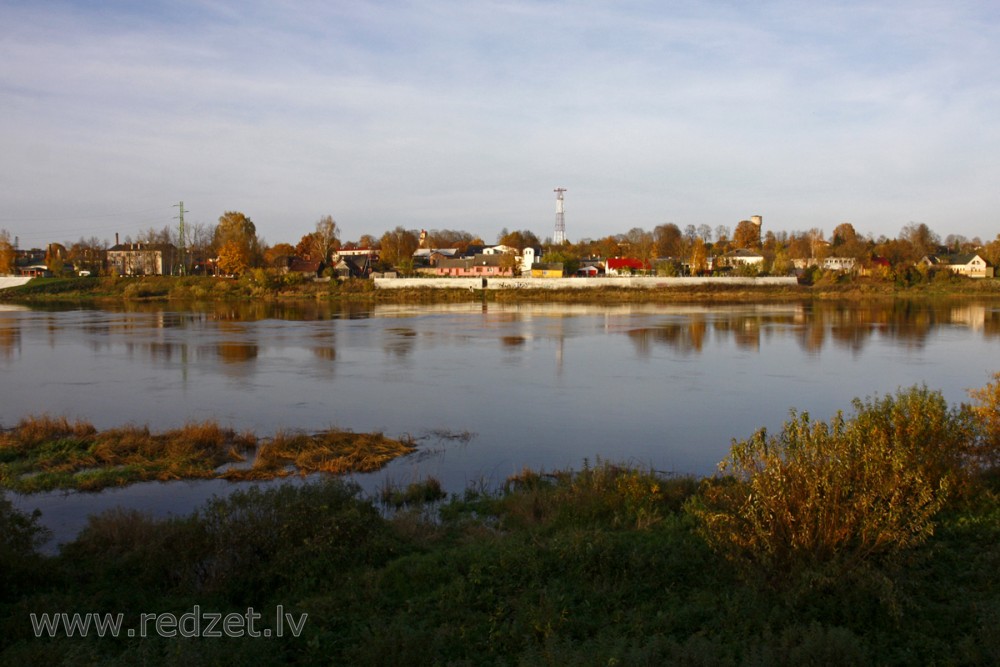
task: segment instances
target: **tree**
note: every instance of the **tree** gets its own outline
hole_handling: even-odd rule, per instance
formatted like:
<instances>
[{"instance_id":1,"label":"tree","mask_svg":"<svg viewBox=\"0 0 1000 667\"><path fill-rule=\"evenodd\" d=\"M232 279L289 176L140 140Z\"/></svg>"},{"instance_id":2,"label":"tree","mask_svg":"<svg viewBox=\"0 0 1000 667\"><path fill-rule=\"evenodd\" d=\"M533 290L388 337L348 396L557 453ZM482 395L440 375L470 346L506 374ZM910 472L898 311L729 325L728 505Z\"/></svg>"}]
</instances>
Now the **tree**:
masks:
<instances>
[{"instance_id":1,"label":"tree","mask_svg":"<svg viewBox=\"0 0 1000 667\"><path fill-rule=\"evenodd\" d=\"M506 234L500 238L500 245L506 245L515 248L520 252L527 247L540 247L541 243L537 236L529 230L518 230Z\"/></svg>"},{"instance_id":2,"label":"tree","mask_svg":"<svg viewBox=\"0 0 1000 667\"><path fill-rule=\"evenodd\" d=\"M748 220L744 220L738 223L733 236L733 243L737 248L756 249L761 247L760 228L752 222Z\"/></svg>"},{"instance_id":3,"label":"tree","mask_svg":"<svg viewBox=\"0 0 1000 667\"><path fill-rule=\"evenodd\" d=\"M357 243L358 247L366 249L371 249L376 247L378 243L378 239L371 235L367 234L363 234L359 239Z\"/></svg>"},{"instance_id":4,"label":"tree","mask_svg":"<svg viewBox=\"0 0 1000 667\"><path fill-rule=\"evenodd\" d=\"M657 256L662 257L679 257L682 253L682 235L680 230L675 223L666 223L656 227L653 232Z\"/></svg>"},{"instance_id":5,"label":"tree","mask_svg":"<svg viewBox=\"0 0 1000 667\"><path fill-rule=\"evenodd\" d=\"M5 229L0 229L0 274L8 274L13 273L16 256L15 250L11 242L9 232Z\"/></svg>"},{"instance_id":6,"label":"tree","mask_svg":"<svg viewBox=\"0 0 1000 667\"><path fill-rule=\"evenodd\" d=\"M834 247L838 247L844 244L857 240L857 234L852 224L848 222L845 222L840 224L834 229L831 242Z\"/></svg>"},{"instance_id":7,"label":"tree","mask_svg":"<svg viewBox=\"0 0 1000 667\"><path fill-rule=\"evenodd\" d=\"M406 230L398 225L394 230L385 232L380 240L380 262L385 268L412 265L413 254L419 246L418 236L415 232Z\"/></svg>"},{"instance_id":8,"label":"tree","mask_svg":"<svg viewBox=\"0 0 1000 667\"><path fill-rule=\"evenodd\" d=\"M55 275L59 275L64 271L65 263L67 256L67 249L62 244L56 243L51 243L47 245L46 258L46 264L49 270Z\"/></svg>"},{"instance_id":9,"label":"tree","mask_svg":"<svg viewBox=\"0 0 1000 667\"><path fill-rule=\"evenodd\" d=\"M318 259L324 263L328 263L334 250L338 248L340 243L338 237L338 228L332 216L328 215L318 220L311 241L312 245L310 254L314 259Z\"/></svg>"},{"instance_id":10,"label":"tree","mask_svg":"<svg viewBox=\"0 0 1000 667\"><path fill-rule=\"evenodd\" d=\"M707 270L707 249L704 241L700 238L695 238L691 246L690 260L689 260L691 275L699 275Z\"/></svg>"},{"instance_id":11,"label":"tree","mask_svg":"<svg viewBox=\"0 0 1000 667\"><path fill-rule=\"evenodd\" d=\"M295 248L287 243L279 243L268 248L264 253L263 259L265 264L269 267L276 268L280 268L285 266L288 258L295 256Z\"/></svg>"},{"instance_id":12,"label":"tree","mask_svg":"<svg viewBox=\"0 0 1000 667\"><path fill-rule=\"evenodd\" d=\"M249 264L243 248L235 241L227 241L220 247L218 255L218 267L224 275L241 275L247 271Z\"/></svg>"},{"instance_id":13,"label":"tree","mask_svg":"<svg viewBox=\"0 0 1000 667\"><path fill-rule=\"evenodd\" d=\"M910 243L914 250L916 259L936 253L940 244L940 238L923 223L911 223L902 228L899 239Z\"/></svg>"},{"instance_id":14,"label":"tree","mask_svg":"<svg viewBox=\"0 0 1000 667\"><path fill-rule=\"evenodd\" d=\"M228 246L227 252L232 266L238 266L248 268L259 264L261 257L260 243L257 236L254 223L241 212L230 211L225 213L221 216L215 229L213 245L219 253L221 269L221 259L223 247ZM242 271L225 271L234 274Z\"/></svg>"}]
</instances>

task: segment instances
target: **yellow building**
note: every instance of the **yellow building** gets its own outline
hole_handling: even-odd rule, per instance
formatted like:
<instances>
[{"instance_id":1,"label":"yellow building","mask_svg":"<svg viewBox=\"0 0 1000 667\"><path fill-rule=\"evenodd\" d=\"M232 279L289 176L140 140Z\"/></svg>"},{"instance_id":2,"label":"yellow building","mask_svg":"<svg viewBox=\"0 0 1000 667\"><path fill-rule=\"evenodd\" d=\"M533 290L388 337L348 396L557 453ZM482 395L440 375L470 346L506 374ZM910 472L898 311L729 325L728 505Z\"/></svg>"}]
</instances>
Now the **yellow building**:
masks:
<instances>
[{"instance_id":1,"label":"yellow building","mask_svg":"<svg viewBox=\"0 0 1000 667\"><path fill-rule=\"evenodd\" d=\"M563 263L536 263L531 266L531 278L563 278Z\"/></svg>"}]
</instances>

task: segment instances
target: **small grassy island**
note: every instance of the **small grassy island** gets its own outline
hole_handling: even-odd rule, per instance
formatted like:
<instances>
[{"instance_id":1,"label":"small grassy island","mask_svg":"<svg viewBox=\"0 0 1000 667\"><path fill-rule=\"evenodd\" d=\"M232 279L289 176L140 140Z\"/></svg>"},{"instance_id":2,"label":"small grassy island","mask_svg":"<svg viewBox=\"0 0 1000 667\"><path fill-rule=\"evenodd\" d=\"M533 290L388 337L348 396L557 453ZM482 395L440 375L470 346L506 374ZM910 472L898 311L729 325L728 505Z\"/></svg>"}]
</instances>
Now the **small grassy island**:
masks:
<instances>
[{"instance_id":1,"label":"small grassy island","mask_svg":"<svg viewBox=\"0 0 1000 667\"><path fill-rule=\"evenodd\" d=\"M264 441L251 433L237 433L214 422L191 424L161 433L151 433L148 427L131 425L99 432L91 423L44 416L24 418L15 428L0 434L0 486L22 493L66 489L91 491L143 481L220 478L233 481L266 480L295 474L369 472L379 469L394 458L411 453L415 448L414 441L389 438L380 433L362 434L333 429L314 434L298 433L279 433Z\"/></svg>"},{"instance_id":2,"label":"small grassy island","mask_svg":"<svg viewBox=\"0 0 1000 667\"><path fill-rule=\"evenodd\" d=\"M600 461L575 471L523 471L495 489L472 487L443 501L434 479L368 498L336 476L301 485L255 486L212 501L191 516L157 519L125 509L94 516L80 534L51 557L37 551L46 534L39 521L0 496L0 664L511 665L986 665L1000 660L1000 373L967 404L952 406L924 386L854 402L851 411L821 422L795 412L778 433L758 432L734 445L716 477L698 480ZM35 418L4 435L5 485L77 462L91 469L122 464L147 449L172 450L178 467L164 476L200 475L242 455L252 440L210 424L154 435L132 427L99 433L85 424ZM327 435L291 437L264 469L283 471L301 461L327 460ZM256 631L243 624L225 634L190 634L214 615L246 618L258 612ZM120 622L118 634L66 625L95 615Z\"/></svg>"}]
</instances>

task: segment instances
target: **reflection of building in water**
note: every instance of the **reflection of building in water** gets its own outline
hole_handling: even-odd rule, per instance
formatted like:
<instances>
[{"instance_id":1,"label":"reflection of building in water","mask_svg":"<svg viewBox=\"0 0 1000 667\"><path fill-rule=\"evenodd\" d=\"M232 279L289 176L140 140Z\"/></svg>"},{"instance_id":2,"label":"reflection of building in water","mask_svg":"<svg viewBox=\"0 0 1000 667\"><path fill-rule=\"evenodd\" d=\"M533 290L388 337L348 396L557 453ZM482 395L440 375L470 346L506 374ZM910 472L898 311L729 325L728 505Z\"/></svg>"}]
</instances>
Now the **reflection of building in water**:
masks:
<instances>
[{"instance_id":1,"label":"reflection of building in water","mask_svg":"<svg viewBox=\"0 0 1000 667\"><path fill-rule=\"evenodd\" d=\"M4 321L0 321L0 353L6 358L11 358L20 352L20 328L16 323L12 324Z\"/></svg>"},{"instance_id":2,"label":"reflection of building in water","mask_svg":"<svg viewBox=\"0 0 1000 667\"><path fill-rule=\"evenodd\" d=\"M951 322L954 324L962 324L967 326L976 331L980 331L985 328L987 311L986 307L982 305L964 305L966 306L955 307L951 309Z\"/></svg>"}]
</instances>

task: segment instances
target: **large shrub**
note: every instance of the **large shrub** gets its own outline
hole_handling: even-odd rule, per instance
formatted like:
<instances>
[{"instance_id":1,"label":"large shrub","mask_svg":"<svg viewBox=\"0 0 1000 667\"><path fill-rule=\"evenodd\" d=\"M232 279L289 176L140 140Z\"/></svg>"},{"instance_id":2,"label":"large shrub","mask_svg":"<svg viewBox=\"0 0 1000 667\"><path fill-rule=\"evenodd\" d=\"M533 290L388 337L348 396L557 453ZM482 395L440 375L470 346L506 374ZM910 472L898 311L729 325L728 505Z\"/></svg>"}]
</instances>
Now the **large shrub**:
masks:
<instances>
[{"instance_id":1,"label":"large shrub","mask_svg":"<svg viewBox=\"0 0 1000 667\"><path fill-rule=\"evenodd\" d=\"M888 556L924 541L932 532L934 516L945 502L948 490L961 477L972 438L967 411L950 409L939 393L916 387L886 397L854 401L854 415L846 419L840 412L828 423L810 421L808 413L793 414L777 436L762 430L749 439L733 445L730 455L719 465L723 476L707 483L691 508L700 520L702 532L711 545L736 560L761 565L775 574L795 567L834 563L850 567L870 557Z\"/></svg>"}]
</instances>

